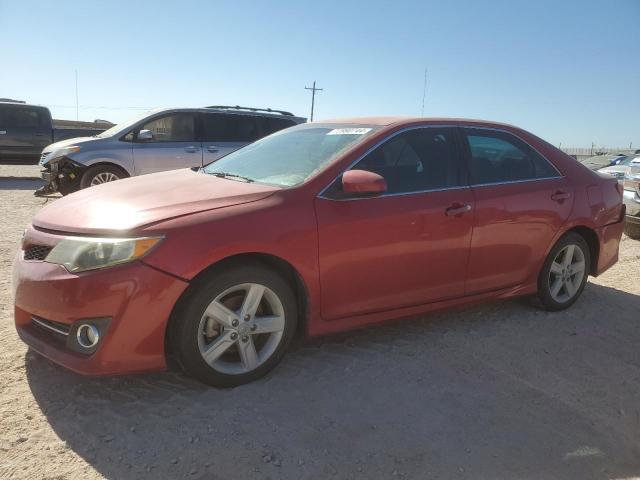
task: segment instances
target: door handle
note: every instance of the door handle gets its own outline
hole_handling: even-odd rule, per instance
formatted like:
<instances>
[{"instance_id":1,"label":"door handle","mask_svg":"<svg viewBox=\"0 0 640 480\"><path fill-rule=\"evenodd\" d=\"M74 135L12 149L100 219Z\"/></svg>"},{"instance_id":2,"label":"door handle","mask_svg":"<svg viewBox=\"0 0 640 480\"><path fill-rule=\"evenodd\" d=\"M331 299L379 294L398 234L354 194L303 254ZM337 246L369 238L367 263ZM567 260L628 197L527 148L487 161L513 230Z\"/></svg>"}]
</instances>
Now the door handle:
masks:
<instances>
[{"instance_id":1,"label":"door handle","mask_svg":"<svg viewBox=\"0 0 640 480\"><path fill-rule=\"evenodd\" d=\"M7 133L7 131L5 130L0 130L0 135L3 135Z\"/></svg>"},{"instance_id":2,"label":"door handle","mask_svg":"<svg viewBox=\"0 0 640 480\"><path fill-rule=\"evenodd\" d=\"M212 153L220 151L218 150L220 149L216 146L209 146L208 145L207 150Z\"/></svg>"},{"instance_id":3,"label":"door handle","mask_svg":"<svg viewBox=\"0 0 640 480\"><path fill-rule=\"evenodd\" d=\"M471 204L464 204L456 203L444 209L447 216L458 216L470 212L472 208Z\"/></svg>"},{"instance_id":4,"label":"door handle","mask_svg":"<svg viewBox=\"0 0 640 480\"><path fill-rule=\"evenodd\" d=\"M560 191L557 191L551 195L551 199L558 202L561 202L570 198L571 194L567 192L558 190Z\"/></svg>"},{"instance_id":5,"label":"door handle","mask_svg":"<svg viewBox=\"0 0 640 480\"><path fill-rule=\"evenodd\" d=\"M40 136L38 137L43 136L46 134L42 133L36 133L35 136Z\"/></svg>"},{"instance_id":6,"label":"door handle","mask_svg":"<svg viewBox=\"0 0 640 480\"><path fill-rule=\"evenodd\" d=\"M186 146L184 150L189 153L195 153L197 151L197 147L195 146Z\"/></svg>"}]
</instances>

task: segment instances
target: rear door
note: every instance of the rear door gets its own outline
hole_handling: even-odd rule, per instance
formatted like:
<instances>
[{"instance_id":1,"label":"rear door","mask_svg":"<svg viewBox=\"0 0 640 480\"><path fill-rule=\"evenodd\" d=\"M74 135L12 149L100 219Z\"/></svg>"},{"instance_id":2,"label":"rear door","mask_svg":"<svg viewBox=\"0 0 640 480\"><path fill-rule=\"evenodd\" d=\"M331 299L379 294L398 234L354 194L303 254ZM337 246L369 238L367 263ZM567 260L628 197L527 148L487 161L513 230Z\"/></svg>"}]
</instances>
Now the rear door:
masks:
<instances>
[{"instance_id":1,"label":"rear door","mask_svg":"<svg viewBox=\"0 0 640 480\"><path fill-rule=\"evenodd\" d=\"M520 285L532 275L542 260L550 243L569 215L573 202L573 188L548 160L523 141L509 132L489 129L465 128L464 133L470 173L470 182L475 204L475 216L465 293L472 294Z\"/></svg>"},{"instance_id":2,"label":"rear door","mask_svg":"<svg viewBox=\"0 0 640 480\"><path fill-rule=\"evenodd\" d=\"M38 155L44 147L51 142L51 121L47 109L20 105L6 105L1 106L0 123L0 145L3 155L21 157Z\"/></svg>"},{"instance_id":3,"label":"rear door","mask_svg":"<svg viewBox=\"0 0 640 480\"><path fill-rule=\"evenodd\" d=\"M136 175L146 174L156 172L191 167L201 167L203 157L201 144L196 138L196 124L197 114L190 112L175 112L153 118L133 132L133 154L135 171ZM149 130L154 135L152 139L143 141L138 139L138 133L142 130Z\"/></svg>"},{"instance_id":4,"label":"rear door","mask_svg":"<svg viewBox=\"0 0 640 480\"><path fill-rule=\"evenodd\" d=\"M213 113L202 113L202 140L204 164L210 163L258 139L260 135L258 120L257 116L229 113L211 112Z\"/></svg>"}]
</instances>

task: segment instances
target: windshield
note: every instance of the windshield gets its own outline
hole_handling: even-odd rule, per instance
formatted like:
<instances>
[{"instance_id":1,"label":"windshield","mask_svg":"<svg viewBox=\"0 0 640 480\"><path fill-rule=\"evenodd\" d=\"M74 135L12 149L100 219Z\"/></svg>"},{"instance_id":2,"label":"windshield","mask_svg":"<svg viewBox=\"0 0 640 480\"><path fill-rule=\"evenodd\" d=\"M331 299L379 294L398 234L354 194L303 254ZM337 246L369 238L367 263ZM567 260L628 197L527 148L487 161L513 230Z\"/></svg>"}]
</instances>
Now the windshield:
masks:
<instances>
[{"instance_id":1,"label":"windshield","mask_svg":"<svg viewBox=\"0 0 640 480\"><path fill-rule=\"evenodd\" d=\"M234 152L204 167L204 173L285 187L295 186L304 182L327 165L346 149L358 143L378 128L370 125L350 125L306 124L297 127L293 127L274 134Z\"/></svg>"},{"instance_id":2,"label":"windshield","mask_svg":"<svg viewBox=\"0 0 640 480\"><path fill-rule=\"evenodd\" d=\"M118 124L100 133L95 137L104 138L114 136L120 133L124 133L130 128L140 121L150 116L154 112L146 112L136 116L131 119L124 122Z\"/></svg>"}]
</instances>

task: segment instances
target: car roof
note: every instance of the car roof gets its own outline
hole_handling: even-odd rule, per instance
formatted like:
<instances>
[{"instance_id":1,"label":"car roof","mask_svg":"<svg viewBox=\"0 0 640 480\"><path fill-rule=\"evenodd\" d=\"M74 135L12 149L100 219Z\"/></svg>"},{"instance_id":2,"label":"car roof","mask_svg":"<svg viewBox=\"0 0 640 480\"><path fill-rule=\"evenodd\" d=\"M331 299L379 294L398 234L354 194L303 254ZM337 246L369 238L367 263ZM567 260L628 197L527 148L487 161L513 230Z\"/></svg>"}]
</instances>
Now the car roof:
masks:
<instances>
[{"instance_id":1,"label":"car roof","mask_svg":"<svg viewBox=\"0 0 640 480\"><path fill-rule=\"evenodd\" d=\"M39 108L43 109L48 107L46 107L41 105L29 104L23 101L22 101L0 100L0 105L5 106L7 105L21 107Z\"/></svg>"},{"instance_id":2,"label":"car roof","mask_svg":"<svg viewBox=\"0 0 640 480\"><path fill-rule=\"evenodd\" d=\"M149 111L149 114L154 114L172 112L178 112L221 113L233 115L257 116L264 117L287 119L293 120L297 122L302 122L306 121L306 118L292 115L285 115L275 110L270 111L266 109L262 110L254 109L256 110L225 108L203 107L182 107L180 108L158 108Z\"/></svg>"},{"instance_id":3,"label":"car roof","mask_svg":"<svg viewBox=\"0 0 640 480\"><path fill-rule=\"evenodd\" d=\"M386 116L379 116L377 117L360 117L332 119L325 120L313 123L342 124L375 125L378 126L406 126L420 124L448 124L476 126L519 128L509 124L484 120L457 118L433 117L408 117Z\"/></svg>"}]
</instances>

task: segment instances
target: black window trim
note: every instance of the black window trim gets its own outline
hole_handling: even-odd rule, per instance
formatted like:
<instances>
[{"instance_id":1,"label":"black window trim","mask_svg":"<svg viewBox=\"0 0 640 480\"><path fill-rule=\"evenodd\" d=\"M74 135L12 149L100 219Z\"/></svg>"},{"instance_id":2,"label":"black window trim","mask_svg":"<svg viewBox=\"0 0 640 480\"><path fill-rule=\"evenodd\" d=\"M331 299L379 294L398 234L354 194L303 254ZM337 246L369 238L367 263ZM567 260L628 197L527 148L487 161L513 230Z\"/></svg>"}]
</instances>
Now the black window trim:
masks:
<instances>
[{"instance_id":1,"label":"black window trim","mask_svg":"<svg viewBox=\"0 0 640 480\"><path fill-rule=\"evenodd\" d=\"M148 117L142 120L127 132L119 137L118 140L121 141L134 144L170 143L172 141L139 141L137 138L138 134L146 124L170 116L180 114L189 114L194 116L194 139L185 142L197 143L201 141L198 138L200 124L199 112L195 111L176 110L174 111L159 112L156 114ZM132 140L127 140L124 138L130 134L132 135Z\"/></svg>"},{"instance_id":2,"label":"black window trim","mask_svg":"<svg viewBox=\"0 0 640 480\"><path fill-rule=\"evenodd\" d=\"M462 151L461 136L459 132L459 125L447 124L430 124L407 127L400 130L380 140L361 155L339 174L325 187L317 194L317 198L334 201L346 201L365 200L399 196L414 195L425 193L465 189L470 188L466 169L462 167L462 185L440 188L419 190L406 192L386 193L370 196L358 196L343 198L335 198L324 194L342 177L345 172L350 170L365 157L381 145L401 134L414 130L432 128L451 128L455 130L455 140L458 146L459 162L462 162L459 166L464 167L465 161L466 153Z\"/></svg>"},{"instance_id":3,"label":"black window trim","mask_svg":"<svg viewBox=\"0 0 640 480\"><path fill-rule=\"evenodd\" d=\"M466 158L466 167L468 172L468 186L472 188L490 186L513 184L541 181L563 178L566 178L549 159L528 142L516 134L505 129L490 127L459 125L464 152ZM556 176L533 178L518 180L514 180L495 182L472 184L470 175L472 158L470 147L467 137L467 131L476 131L481 130L499 132L512 136L524 144L535 152L557 172Z\"/></svg>"}]
</instances>

